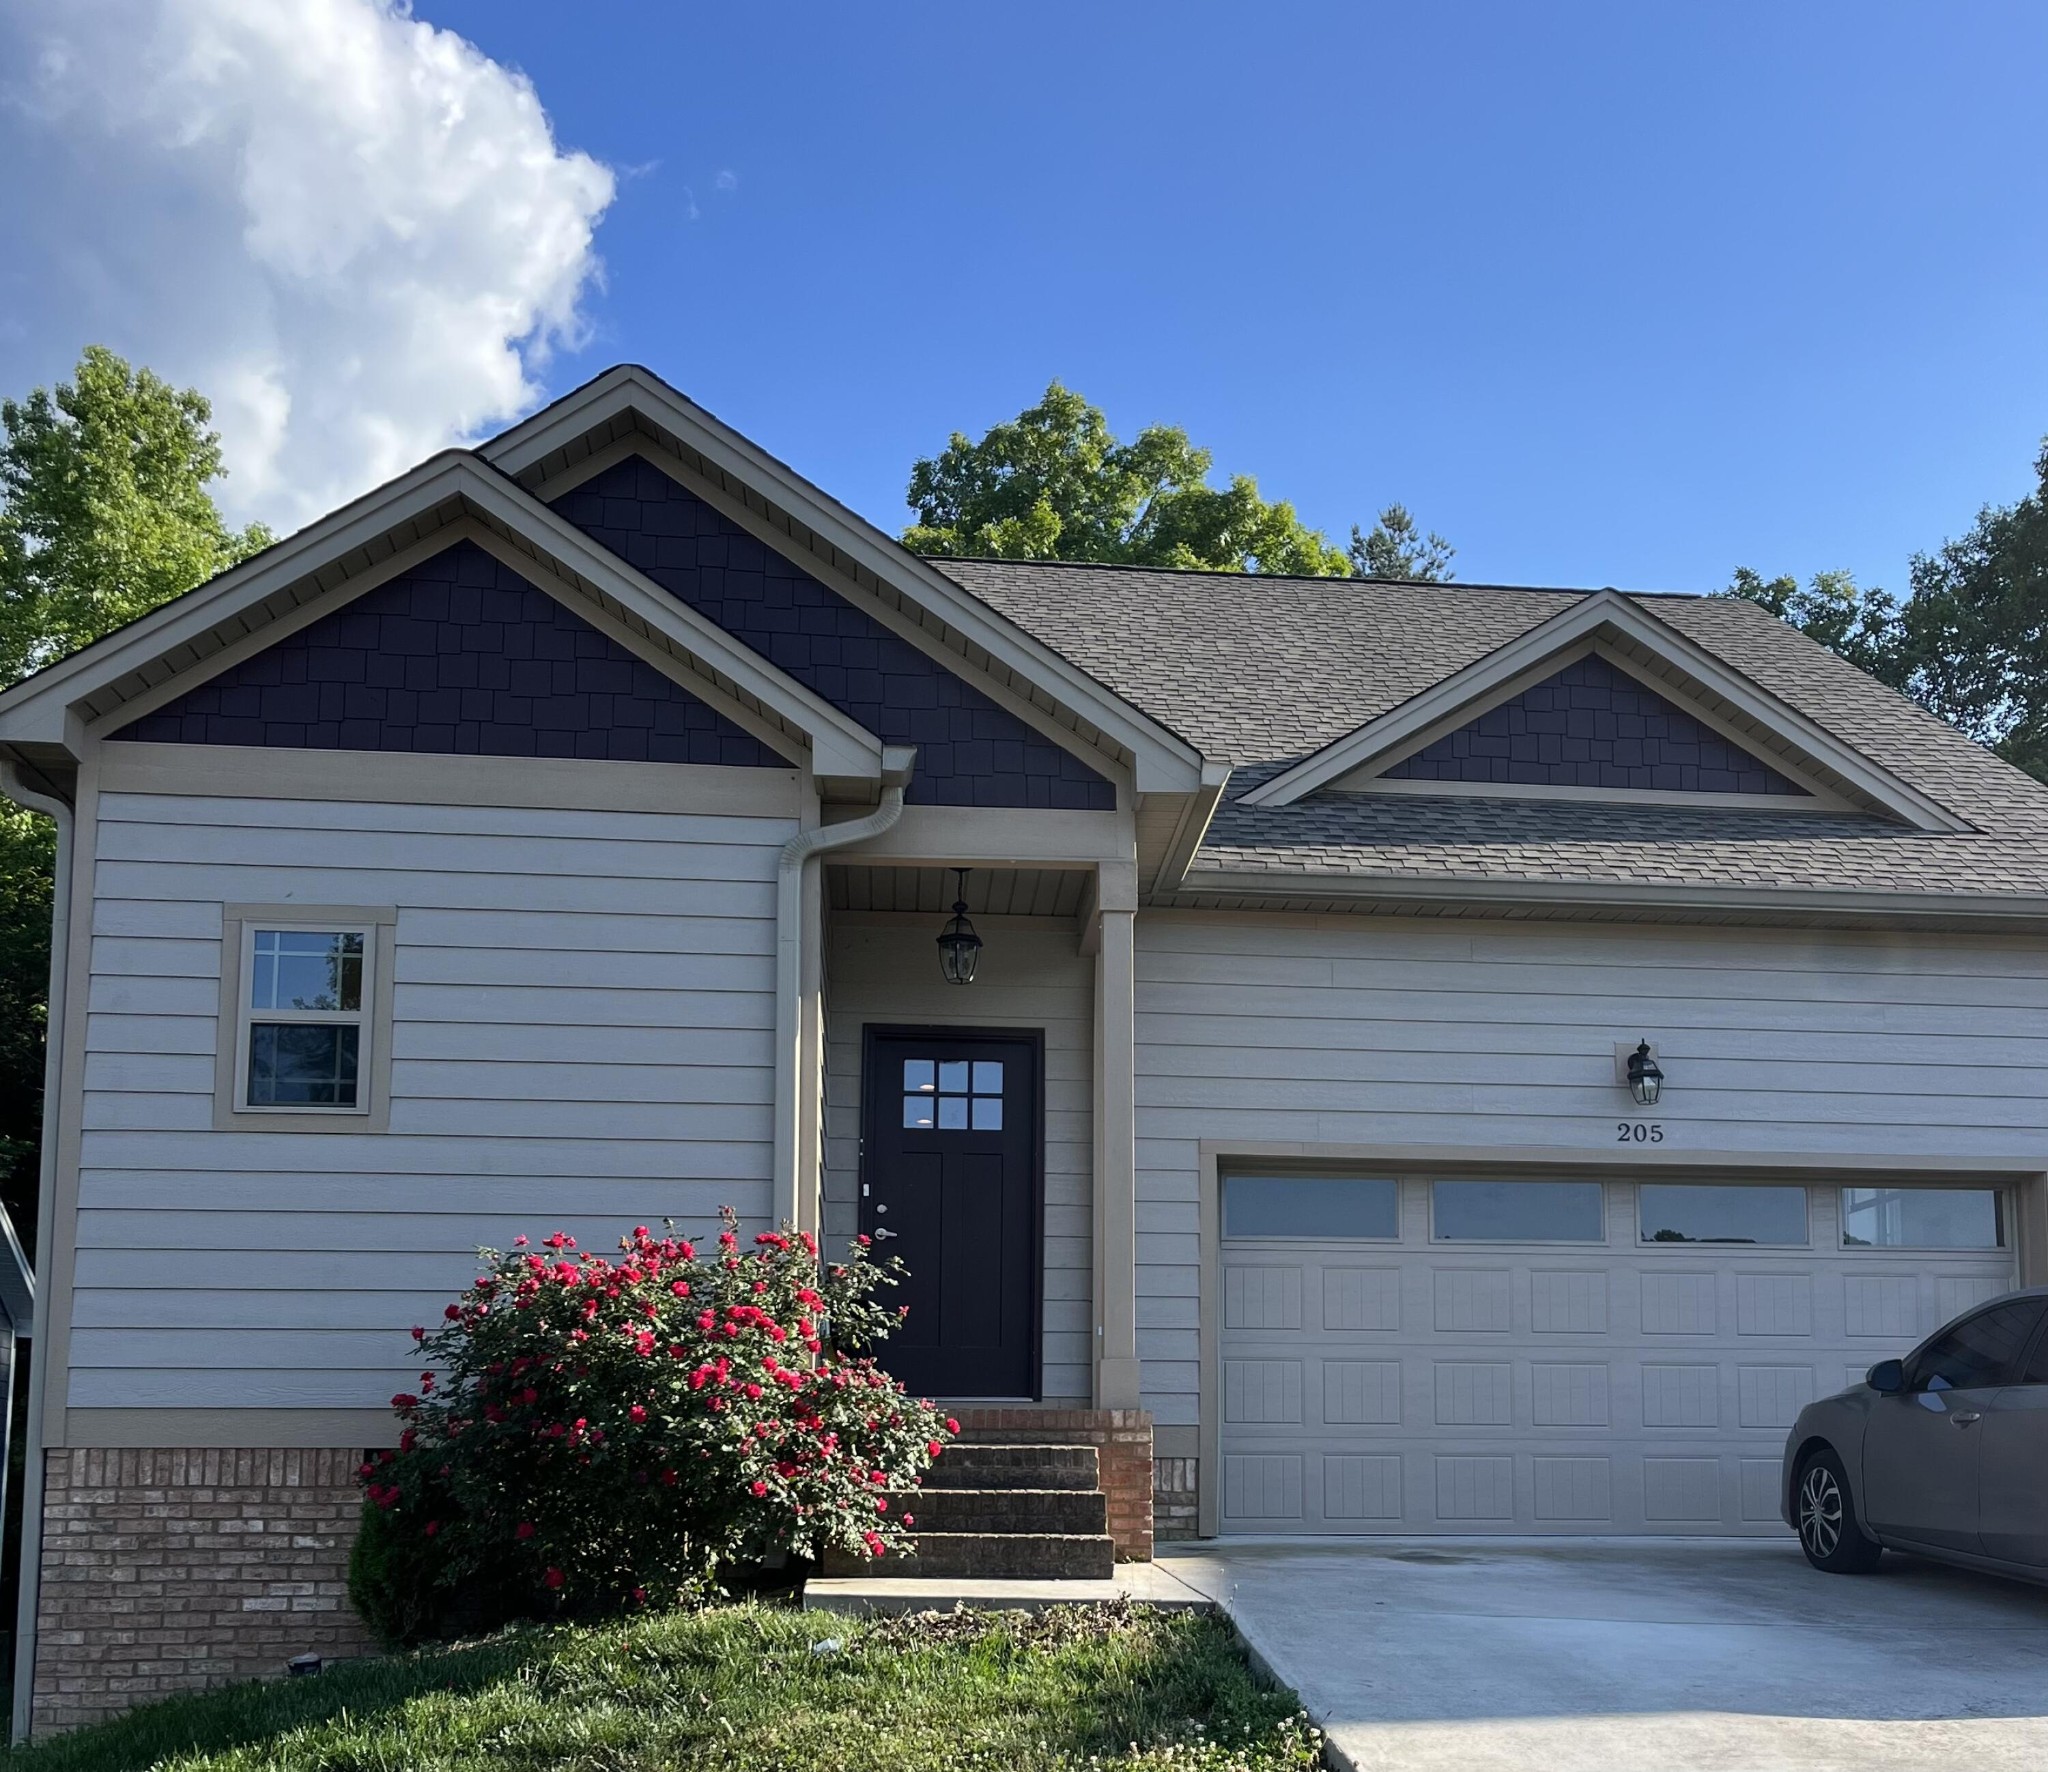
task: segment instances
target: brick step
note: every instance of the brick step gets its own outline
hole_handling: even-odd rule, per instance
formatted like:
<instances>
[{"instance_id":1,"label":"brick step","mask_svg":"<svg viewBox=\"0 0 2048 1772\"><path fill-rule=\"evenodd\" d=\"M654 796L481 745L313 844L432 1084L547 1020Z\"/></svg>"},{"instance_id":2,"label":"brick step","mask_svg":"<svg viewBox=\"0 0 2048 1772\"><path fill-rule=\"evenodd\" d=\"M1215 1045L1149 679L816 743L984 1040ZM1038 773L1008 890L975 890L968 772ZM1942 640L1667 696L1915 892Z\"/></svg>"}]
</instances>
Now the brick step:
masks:
<instances>
[{"instance_id":1,"label":"brick step","mask_svg":"<svg viewBox=\"0 0 2048 1772\"><path fill-rule=\"evenodd\" d=\"M1112 1580L1115 1568L1114 1541L1105 1534L1063 1534L951 1533L918 1531L916 1553L866 1561L842 1552L827 1552L821 1572L827 1577Z\"/></svg>"},{"instance_id":2,"label":"brick step","mask_svg":"<svg viewBox=\"0 0 2048 1772\"><path fill-rule=\"evenodd\" d=\"M937 1533L1057 1535L1098 1535L1107 1531L1107 1497L1098 1490L1064 1489L1011 1489L999 1490L928 1488L901 1503L910 1508L919 1530Z\"/></svg>"},{"instance_id":3,"label":"brick step","mask_svg":"<svg viewBox=\"0 0 2048 1772\"><path fill-rule=\"evenodd\" d=\"M924 1476L924 1488L987 1490L1016 1489L1045 1490L1056 1489L1093 1491L1099 1488L1098 1454L1093 1446L991 1445L957 1442L947 1447Z\"/></svg>"}]
</instances>

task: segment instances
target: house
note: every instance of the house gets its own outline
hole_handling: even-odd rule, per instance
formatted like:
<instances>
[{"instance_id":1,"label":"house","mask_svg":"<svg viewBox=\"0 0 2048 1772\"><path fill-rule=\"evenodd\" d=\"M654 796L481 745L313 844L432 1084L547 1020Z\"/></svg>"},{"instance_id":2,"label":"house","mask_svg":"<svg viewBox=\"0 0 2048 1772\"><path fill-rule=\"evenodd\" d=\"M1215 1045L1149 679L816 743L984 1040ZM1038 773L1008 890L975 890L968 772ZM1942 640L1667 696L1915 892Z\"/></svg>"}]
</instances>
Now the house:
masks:
<instances>
[{"instance_id":1,"label":"house","mask_svg":"<svg viewBox=\"0 0 2048 1772\"><path fill-rule=\"evenodd\" d=\"M917 1390L1150 1445L1122 1468L1159 1533L1774 1533L1782 1435L1797 1409L1979 1298L2048 1274L2048 791L1751 605L1717 598L1266 578L915 557L640 368L617 368L474 451L450 451L0 697L0 786L61 820L59 931L18 1707L40 1729L354 1640L342 1586L359 1454L394 1435L387 1398L412 1378L407 1332L468 1279L474 1247L557 1227L600 1246L636 1220L703 1224L722 1202L903 1255L913 1312L890 1360ZM959 902L981 943L971 984L946 977L937 940Z\"/></svg>"}]
</instances>

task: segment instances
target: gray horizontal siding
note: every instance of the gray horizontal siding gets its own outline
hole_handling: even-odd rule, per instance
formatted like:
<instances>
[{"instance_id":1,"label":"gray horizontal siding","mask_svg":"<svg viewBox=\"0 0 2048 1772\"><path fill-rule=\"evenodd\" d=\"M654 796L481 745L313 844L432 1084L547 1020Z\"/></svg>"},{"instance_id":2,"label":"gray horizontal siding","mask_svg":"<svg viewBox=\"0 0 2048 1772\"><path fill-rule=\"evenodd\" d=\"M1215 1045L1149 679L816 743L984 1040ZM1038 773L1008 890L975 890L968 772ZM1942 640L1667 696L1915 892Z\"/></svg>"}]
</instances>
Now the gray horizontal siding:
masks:
<instances>
[{"instance_id":1,"label":"gray horizontal siding","mask_svg":"<svg viewBox=\"0 0 2048 1772\"><path fill-rule=\"evenodd\" d=\"M1611 1151L1618 1121L1653 1117L1665 1127L1665 1154L1689 1148L1830 1154L1884 1152L1926 1160L1968 1157L2039 1168L2048 1138L2048 943L1744 930L1533 926L1142 915L1138 927L1137 1061L1140 1315L1147 1403L1166 1424L1197 1419L1198 1149L1202 1140ZM1613 1044L1645 1036L1655 1042L1670 1082L1654 1117L1636 1108L1612 1081Z\"/></svg>"},{"instance_id":2,"label":"gray horizontal siding","mask_svg":"<svg viewBox=\"0 0 2048 1772\"><path fill-rule=\"evenodd\" d=\"M406 1328L429 1320L475 1272L475 1248L560 1229L603 1249L634 1223L671 1219L702 1234L722 1203L765 1218L772 1134L774 866L792 821L724 816L462 808L119 794L100 802L69 1401L79 1407L379 1407L417 1372ZM397 905L390 1131L377 1135L212 1129L222 905L236 901Z\"/></svg>"}]
</instances>

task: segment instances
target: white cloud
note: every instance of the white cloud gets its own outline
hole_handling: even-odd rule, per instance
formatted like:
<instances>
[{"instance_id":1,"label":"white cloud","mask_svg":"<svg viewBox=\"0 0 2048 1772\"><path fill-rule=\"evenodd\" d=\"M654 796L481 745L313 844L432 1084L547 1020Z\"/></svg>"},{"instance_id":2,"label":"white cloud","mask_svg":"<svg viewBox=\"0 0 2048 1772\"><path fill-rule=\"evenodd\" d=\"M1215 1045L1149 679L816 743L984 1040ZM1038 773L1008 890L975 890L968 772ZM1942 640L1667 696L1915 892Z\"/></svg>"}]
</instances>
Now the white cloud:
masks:
<instances>
[{"instance_id":1,"label":"white cloud","mask_svg":"<svg viewBox=\"0 0 2048 1772\"><path fill-rule=\"evenodd\" d=\"M552 345L579 337L581 298L602 274L591 237L616 188L613 173L586 155L560 149L531 82L393 0L13 0L0 27L0 65L16 69L0 134L38 190L28 233L38 252L36 317L25 325L69 360L85 342L99 340L212 397L231 472L221 497L232 513L293 527L451 444L513 418L541 398L536 375Z\"/></svg>"},{"instance_id":2,"label":"white cloud","mask_svg":"<svg viewBox=\"0 0 2048 1772\"><path fill-rule=\"evenodd\" d=\"M737 189L739 181L737 173L729 169L717 171L714 182L719 191L729 193Z\"/></svg>"}]
</instances>

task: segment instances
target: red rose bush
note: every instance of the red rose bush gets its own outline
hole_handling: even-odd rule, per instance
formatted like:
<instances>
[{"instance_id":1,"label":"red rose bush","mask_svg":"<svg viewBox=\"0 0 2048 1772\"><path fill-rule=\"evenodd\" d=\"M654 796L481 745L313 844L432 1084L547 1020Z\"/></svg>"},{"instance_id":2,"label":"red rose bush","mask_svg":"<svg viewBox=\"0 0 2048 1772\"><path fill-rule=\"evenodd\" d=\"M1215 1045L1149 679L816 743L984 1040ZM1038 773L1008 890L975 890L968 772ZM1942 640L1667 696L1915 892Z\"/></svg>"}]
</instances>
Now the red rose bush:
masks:
<instances>
[{"instance_id":1,"label":"red rose bush","mask_svg":"<svg viewBox=\"0 0 2048 1772\"><path fill-rule=\"evenodd\" d=\"M899 1319L873 1296L894 1278L857 1243L843 1264L823 1265L808 1234L763 1232L743 1251L736 1214L726 1209L714 1251L638 1227L612 1258L578 1250L566 1235L480 1254L484 1271L433 1327L412 1330L423 1362L418 1390L392 1399L404 1425L399 1446L362 1465L367 1518L351 1585L368 1620L394 1641L419 1634L436 1618L480 1612L463 1597L494 1596L481 1611L582 1610L678 1601L713 1589L721 1572L785 1554L814 1558L830 1547L872 1557L908 1546L915 1518L902 1505L956 1428L858 1351L878 1344Z\"/></svg>"}]
</instances>

